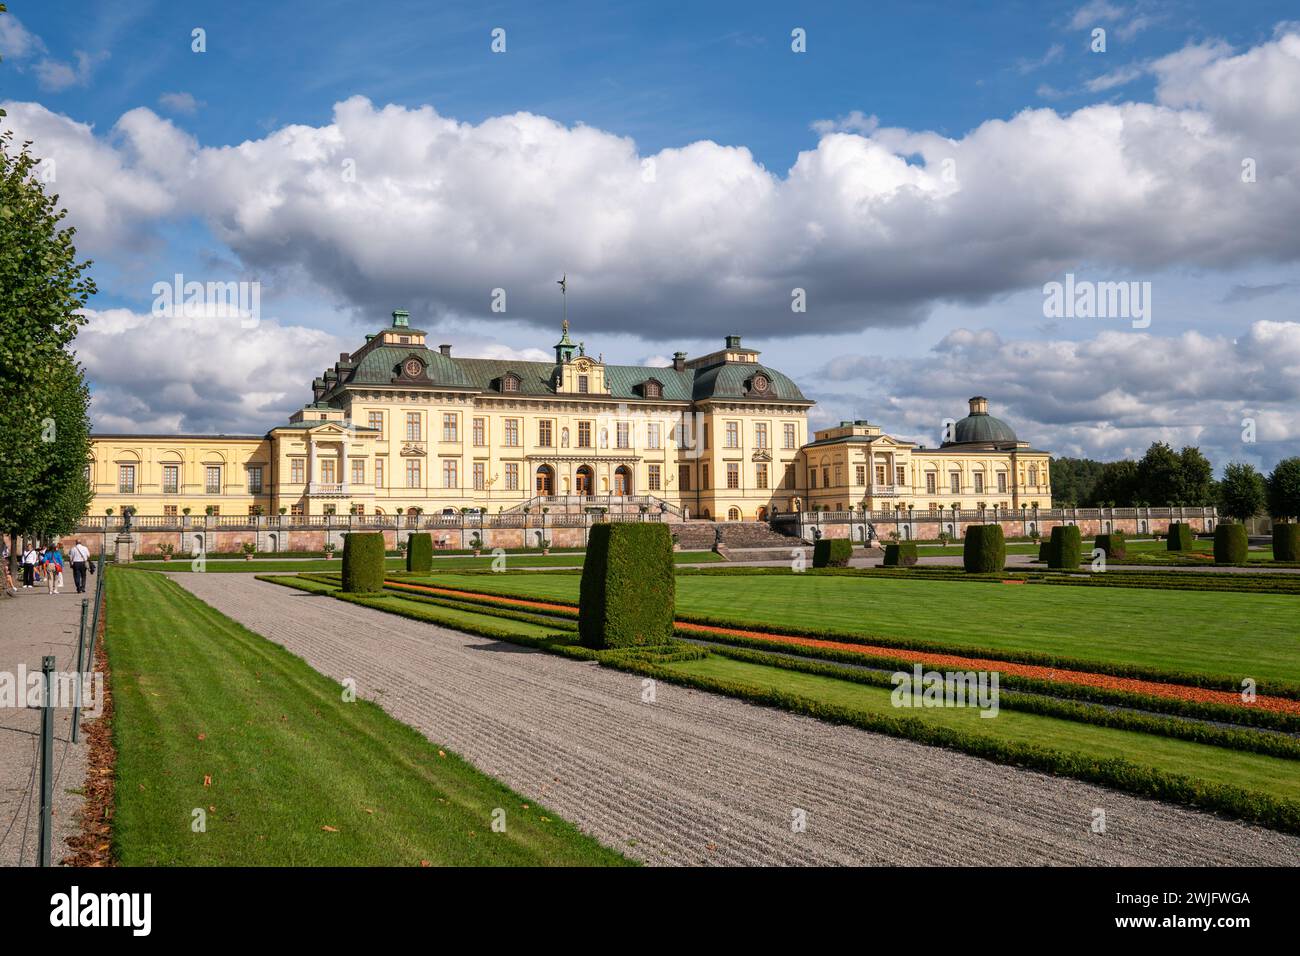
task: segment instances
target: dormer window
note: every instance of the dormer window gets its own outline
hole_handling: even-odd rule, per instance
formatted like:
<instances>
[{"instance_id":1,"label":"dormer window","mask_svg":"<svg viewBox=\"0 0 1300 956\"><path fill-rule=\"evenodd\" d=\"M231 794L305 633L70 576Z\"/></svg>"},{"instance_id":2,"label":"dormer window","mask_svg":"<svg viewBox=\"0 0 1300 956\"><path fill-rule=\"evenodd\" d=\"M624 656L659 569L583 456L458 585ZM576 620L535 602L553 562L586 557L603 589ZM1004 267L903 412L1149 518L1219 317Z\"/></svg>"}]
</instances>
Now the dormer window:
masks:
<instances>
[{"instance_id":1,"label":"dormer window","mask_svg":"<svg viewBox=\"0 0 1300 956\"><path fill-rule=\"evenodd\" d=\"M501 379L501 388L503 392L518 392L520 389L520 380L518 376L512 373L508 373Z\"/></svg>"},{"instance_id":2,"label":"dormer window","mask_svg":"<svg viewBox=\"0 0 1300 956\"><path fill-rule=\"evenodd\" d=\"M644 382L643 389L644 398L662 398L662 386L658 381L652 380Z\"/></svg>"}]
</instances>

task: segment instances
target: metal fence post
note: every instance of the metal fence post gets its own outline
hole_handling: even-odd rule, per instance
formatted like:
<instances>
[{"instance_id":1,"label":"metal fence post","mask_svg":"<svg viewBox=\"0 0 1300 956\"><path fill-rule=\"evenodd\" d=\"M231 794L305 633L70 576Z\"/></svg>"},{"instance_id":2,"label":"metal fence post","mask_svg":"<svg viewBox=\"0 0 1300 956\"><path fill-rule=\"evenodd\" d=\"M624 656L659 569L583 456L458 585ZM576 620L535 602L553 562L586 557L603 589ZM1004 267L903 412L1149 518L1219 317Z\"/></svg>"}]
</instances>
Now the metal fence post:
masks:
<instances>
[{"instance_id":1,"label":"metal fence post","mask_svg":"<svg viewBox=\"0 0 1300 956\"><path fill-rule=\"evenodd\" d=\"M89 605L89 600L83 598L81 602L80 624L78 635L76 682L74 691L75 697L71 729L71 739L74 744L79 742L79 720L82 703L82 695L85 646L85 635Z\"/></svg>"},{"instance_id":2,"label":"metal fence post","mask_svg":"<svg viewBox=\"0 0 1300 956\"><path fill-rule=\"evenodd\" d=\"M39 840L39 866L46 867L50 866L51 850L52 787L53 727L54 714L53 705L53 674L56 659L52 656L43 656L42 661L42 702L40 740Z\"/></svg>"}]
</instances>

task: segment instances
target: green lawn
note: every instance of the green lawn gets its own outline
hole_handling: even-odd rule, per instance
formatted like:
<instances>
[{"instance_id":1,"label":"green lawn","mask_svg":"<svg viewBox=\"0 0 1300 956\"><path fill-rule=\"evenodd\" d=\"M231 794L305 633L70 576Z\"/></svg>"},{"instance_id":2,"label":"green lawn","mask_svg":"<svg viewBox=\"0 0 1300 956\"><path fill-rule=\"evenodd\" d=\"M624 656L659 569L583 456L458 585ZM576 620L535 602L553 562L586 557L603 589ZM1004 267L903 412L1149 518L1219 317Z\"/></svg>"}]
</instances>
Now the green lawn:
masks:
<instances>
[{"instance_id":1,"label":"green lawn","mask_svg":"<svg viewBox=\"0 0 1300 956\"><path fill-rule=\"evenodd\" d=\"M341 549L334 559L277 560L272 558L206 560L206 571L210 573L300 573L341 570ZM506 568L545 568L582 567L584 552L573 552L547 555L533 554L506 554ZM440 558L435 555L434 566L436 570L490 570L494 559L489 551L477 558L472 555ZM175 572L188 572L192 570L190 559L176 559L170 562L147 561L131 564L131 568ZM721 561L720 556L712 551L674 553L674 561L678 564L695 564ZM389 557L385 561L385 566L390 572L405 569L405 559Z\"/></svg>"},{"instance_id":2,"label":"green lawn","mask_svg":"<svg viewBox=\"0 0 1300 956\"><path fill-rule=\"evenodd\" d=\"M745 624L812 628L1011 651L1026 651L1205 675L1300 683L1300 596L1148 589L1024 586L807 574L751 576L678 575L677 608L681 613L713 617ZM436 574L429 581L460 588L577 602L579 574L506 574L495 575Z\"/></svg>"},{"instance_id":3,"label":"green lawn","mask_svg":"<svg viewBox=\"0 0 1300 956\"><path fill-rule=\"evenodd\" d=\"M995 717L981 718L977 709L948 707L895 709L891 701L891 690L813 674L808 674L711 655L704 659L664 664L670 671L728 681L736 681L757 689L804 696L824 703L889 717L917 716L942 726L988 736L1000 741L1082 752L1099 759L1124 758L1142 765L1212 783L1232 785L1290 801L1300 801L1300 765L1295 761L1126 730L1114 729L1018 711L1000 710Z\"/></svg>"},{"instance_id":4,"label":"green lawn","mask_svg":"<svg viewBox=\"0 0 1300 956\"><path fill-rule=\"evenodd\" d=\"M219 614L162 575L111 572L107 582L107 639L115 703L114 736L118 751L114 845L120 863L131 866L188 865L461 865L608 865L628 862L533 802L527 801L368 702L344 703L340 687L295 656ZM191 832L192 810L207 811L206 832ZM495 833L490 826L494 809L505 809L506 832ZM286 593L286 600L328 600L322 597Z\"/></svg>"}]
</instances>

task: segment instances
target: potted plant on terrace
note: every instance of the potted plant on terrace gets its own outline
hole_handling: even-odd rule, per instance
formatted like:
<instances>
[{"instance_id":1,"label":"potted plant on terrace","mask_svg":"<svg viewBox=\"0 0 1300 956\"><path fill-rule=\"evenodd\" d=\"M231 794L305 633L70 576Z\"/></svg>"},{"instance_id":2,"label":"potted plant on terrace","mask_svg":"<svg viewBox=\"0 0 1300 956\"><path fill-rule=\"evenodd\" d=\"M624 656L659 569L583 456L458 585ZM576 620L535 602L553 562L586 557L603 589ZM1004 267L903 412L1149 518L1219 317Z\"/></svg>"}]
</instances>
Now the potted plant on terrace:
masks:
<instances>
[{"instance_id":1,"label":"potted plant on terrace","mask_svg":"<svg viewBox=\"0 0 1300 956\"><path fill-rule=\"evenodd\" d=\"M551 543L549 539L543 539L541 542L543 555L549 555L549 550Z\"/></svg>"},{"instance_id":2,"label":"potted plant on terrace","mask_svg":"<svg viewBox=\"0 0 1300 956\"><path fill-rule=\"evenodd\" d=\"M255 543L249 542L244 542L241 547L246 561L251 561L256 551L256 547Z\"/></svg>"},{"instance_id":3,"label":"potted plant on terrace","mask_svg":"<svg viewBox=\"0 0 1300 956\"><path fill-rule=\"evenodd\" d=\"M471 538L471 548L472 546L474 556L477 557L481 555L482 542L478 531L472 533Z\"/></svg>"},{"instance_id":4,"label":"potted plant on terrace","mask_svg":"<svg viewBox=\"0 0 1300 956\"><path fill-rule=\"evenodd\" d=\"M331 542L326 542L323 546L324 555L326 559L332 559L335 551L335 545Z\"/></svg>"},{"instance_id":5,"label":"potted plant on terrace","mask_svg":"<svg viewBox=\"0 0 1300 956\"><path fill-rule=\"evenodd\" d=\"M165 563L171 561L175 550L175 546L169 543L162 543L158 547Z\"/></svg>"}]
</instances>

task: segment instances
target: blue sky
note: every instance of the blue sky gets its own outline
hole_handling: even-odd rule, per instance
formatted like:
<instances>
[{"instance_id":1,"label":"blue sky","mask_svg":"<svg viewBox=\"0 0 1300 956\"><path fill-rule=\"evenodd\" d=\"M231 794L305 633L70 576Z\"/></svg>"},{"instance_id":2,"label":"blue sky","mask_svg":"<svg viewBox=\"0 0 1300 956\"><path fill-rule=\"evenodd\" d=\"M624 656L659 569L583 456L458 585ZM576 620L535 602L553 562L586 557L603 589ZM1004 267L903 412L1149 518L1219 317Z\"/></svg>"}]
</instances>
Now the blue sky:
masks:
<instances>
[{"instance_id":1,"label":"blue sky","mask_svg":"<svg viewBox=\"0 0 1300 956\"><path fill-rule=\"evenodd\" d=\"M551 344L558 311L552 280L569 271L574 329L610 361L654 361L681 347L696 355L738 330L819 400L818 421L867 416L899 435L927 439L978 390L1039 447L1106 458L1138 453L1153 439L1203 445L1214 457L1267 463L1300 450L1296 378L1255 385L1300 347L1294 239L1297 104L1294 5L1091 0L1087 3L675 4L12 3L0 23L0 89L13 125L59 163L56 183L102 286L79 351L91 374L99 423L171 430L261 430L305 399L310 376L400 306L464 353L521 354ZM151 285L174 275L260 282L262 325L253 332L151 321ZM1151 282L1155 307L1152 326L1045 319L1042 285L1070 272L1102 281ZM355 159L361 195L333 183L330 170ZM131 373L163 341L175 368ZM1243 192L1236 167L1242 156L1262 164L1257 183ZM489 290L501 287L517 302L502 316L488 310ZM1258 419L1259 442L1240 443L1242 417ZM789 292L807 290L808 313L789 312ZM806 30L806 53L791 50L792 29ZM957 166L950 190L940 167L950 153ZM494 28L505 29L505 53L490 50ZM1106 30L1106 51L1092 51L1094 28ZM193 28L205 30L206 51L192 51Z\"/></svg>"}]
</instances>

